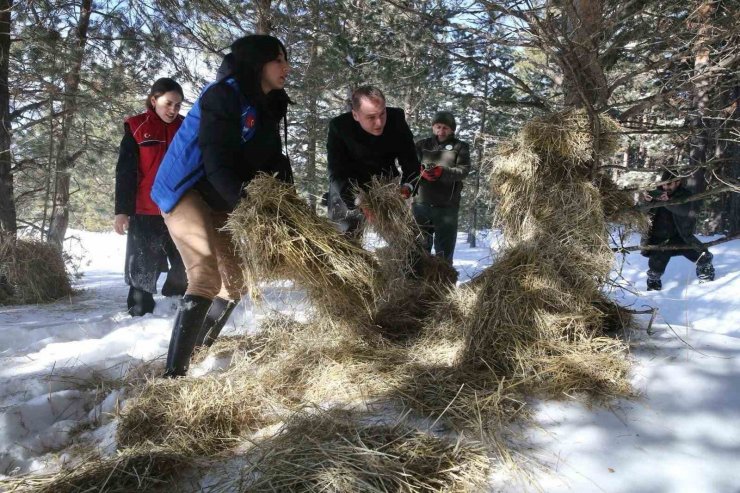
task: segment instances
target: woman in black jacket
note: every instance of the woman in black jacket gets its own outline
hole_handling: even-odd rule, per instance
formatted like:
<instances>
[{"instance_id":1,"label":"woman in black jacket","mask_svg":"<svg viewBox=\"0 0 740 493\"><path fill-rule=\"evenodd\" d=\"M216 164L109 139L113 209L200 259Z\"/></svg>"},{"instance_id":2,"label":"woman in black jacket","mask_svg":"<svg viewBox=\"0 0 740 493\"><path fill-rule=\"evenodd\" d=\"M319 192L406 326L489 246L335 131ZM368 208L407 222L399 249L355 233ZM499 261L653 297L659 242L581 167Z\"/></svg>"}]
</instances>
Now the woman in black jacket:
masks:
<instances>
[{"instance_id":1,"label":"woman in black jacket","mask_svg":"<svg viewBox=\"0 0 740 493\"><path fill-rule=\"evenodd\" d=\"M289 100L284 88L289 69L285 47L277 38L263 35L253 35L237 39L231 47L234 65L232 74L209 88L200 98L201 118L198 140L205 176L186 192L171 211L164 214L165 222L186 266L188 281L188 288L176 318L169 347L165 376L172 377L186 375L194 346L212 344L240 299L243 288L240 266L229 234L221 230L230 212L234 210L241 197L243 187L259 172L269 173L287 182L292 182L292 173L289 161L283 153L279 127L286 114Z\"/></svg>"}]
</instances>

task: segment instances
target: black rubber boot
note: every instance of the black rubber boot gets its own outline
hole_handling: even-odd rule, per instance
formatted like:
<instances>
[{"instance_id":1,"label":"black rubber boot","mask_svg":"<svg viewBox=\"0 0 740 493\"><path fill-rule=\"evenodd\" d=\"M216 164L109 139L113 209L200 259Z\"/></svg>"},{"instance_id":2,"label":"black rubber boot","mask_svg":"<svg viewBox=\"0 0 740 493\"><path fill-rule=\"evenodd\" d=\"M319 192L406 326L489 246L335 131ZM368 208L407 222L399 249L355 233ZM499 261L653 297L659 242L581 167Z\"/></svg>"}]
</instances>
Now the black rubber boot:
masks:
<instances>
[{"instance_id":1,"label":"black rubber boot","mask_svg":"<svg viewBox=\"0 0 740 493\"><path fill-rule=\"evenodd\" d=\"M662 288L662 281L659 279L656 280L652 279L648 279L647 282L647 291L660 291Z\"/></svg>"},{"instance_id":2,"label":"black rubber boot","mask_svg":"<svg viewBox=\"0 0 740 493\"><path fill-rule=\"evenodd\" d=\"M237 305L239 301L232 301L216 297L213 302L205 318L196 342L196 346L202 346L209 347L213 344L220 333L231 314Z\"/></svg>"},{"instance_id":3,"label":"black rubber boot","mask_svg":"<svg viewBox=\"0 0 740 493\"><path fill-rule=\"evenodd\" d=\"M129 314L134 317L138 316L142 316L148 313L153 313L155 305L152 294L146 291L134 287L130 287L127 299L127 305Z\"/></svg>"},{"instance_id":4,"label":"black rubber boot","mask_svg":"<svg viewBox=\"0 0 740 493\"><path fill-rule=\"evenodd\" d=\"M647 291L660 291L662 288L662 283L661 279L662 273L655 271L649 269L647 273Z\"/></svg>"},{"instance_id":5,"label":"black rubber boot","mask_svg":"<svg viewBox=\"0 0 740 493\"><path fill-rule=\"evenodd\" d=\"M173 377L184 376L188 371L190 360L198 335L213 300L193 295L184 295L176 316L170 342L164 377Z\"/></svg>"},{"instance_id":6,"label":"black rubber boot","mask_svg":"<svg viewBox=\"0 0 740 493\"><path fill-rule=\"evenodd\" d=\"M700 283L711 281L715 280L715 270L712 263L713 255L709 252L705 252L702 256L697 262L696 267L696 274L698 279Z\"/></svg>"}]
</instances>

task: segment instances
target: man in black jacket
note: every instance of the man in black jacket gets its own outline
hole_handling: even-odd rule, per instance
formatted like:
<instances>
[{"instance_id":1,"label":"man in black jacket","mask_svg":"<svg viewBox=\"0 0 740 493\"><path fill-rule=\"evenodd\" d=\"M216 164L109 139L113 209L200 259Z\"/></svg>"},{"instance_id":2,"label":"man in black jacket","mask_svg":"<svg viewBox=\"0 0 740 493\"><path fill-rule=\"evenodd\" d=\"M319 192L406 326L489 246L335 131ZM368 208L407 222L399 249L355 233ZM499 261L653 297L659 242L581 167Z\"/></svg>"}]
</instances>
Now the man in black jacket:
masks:
<instances>
[{"instance_id":1,"label":"man in black jacket","mask_svg":"<svg viewBox=\"0 0 740 493\"><path fill-rule=\"evenodd\" d=\"M436 255L441 256L452 264L456 240L460 199L464 179L470 171L470 160L469 145L455 138L456 123L454 117L450 112L440 111L435 116L432 122L432 136L417 142L416 147L418 157L422 165L421 178L413 204L413 213L425 237L425 248L429 253L434 245Z\"/></svg>"},{"instance_id":2,"label":"man in black jacket","mask_svg":"<svg viewBox=\"0 0 740 493\"><path fill-rule=\"evenodd\" d=\"M695 224L695 211L692 203L668 204L664 206L650 209L651 221L649 232L641 241L641 245L674 246L685 246L686 248L674 250L643 250L642 254L649 258L647 276L647 290L662 290L661 278L671 257L681 255L685 257L696 264L696 275L700 282L712 281L715 277L715 271L712 262L713 255L707 250L699 239L694 236ZM680 177L676 177L669 171L665 171L661 178L661 182L666 182L653 192L644 194L644 199L649 202L656 201L682 200L690 196L691 192L682 185Z\"/></svg>"},{"instance_id":3,"label":"man in black jacket","mask_svg":"<svg viewBox=\"0 0 740 493\"><path fill-rule=\"evenodd\" d=\"M403 110L386 106L385 97L379 89L372 86L363 86L354 91L352 98L352 110L330 120L327 142L328 173L330 184L328 201L329 217L336 222L340 230L347 233L354 233L361 223L362 215L356 204L354 187L366 188L374 176L393 178L400 176L400 191L406 198L410 197L419 174L419 167L412 134L406 121ZM401 168L401 172L397 169L396 160Z\"/></svg>"}]
</instances>

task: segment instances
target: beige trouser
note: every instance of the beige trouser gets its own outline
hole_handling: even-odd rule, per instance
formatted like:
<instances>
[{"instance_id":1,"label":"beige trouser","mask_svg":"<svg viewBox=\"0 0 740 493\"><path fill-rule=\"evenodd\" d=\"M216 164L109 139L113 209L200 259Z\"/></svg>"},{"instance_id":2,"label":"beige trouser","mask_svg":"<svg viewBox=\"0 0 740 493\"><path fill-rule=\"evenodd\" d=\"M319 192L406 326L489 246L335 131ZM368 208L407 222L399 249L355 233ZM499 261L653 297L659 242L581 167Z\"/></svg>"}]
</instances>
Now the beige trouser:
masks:
<instances>
[{"instance_id":1,"label":"beige trouser","mask_svg":"<svg viewBox=\"0 0 740 493\"><path fill-rule=\"evenodd\" d=\"M210 299L217 297L229 300L239 300L245 291L241 268L229 233L220 230L227 218L227 212L214 212L205 202L197 191L190 190L180 200L170 213L163 213L165 223L185 265L188 283L186 294L195 295Z\"/></svg>"}]
</instances>

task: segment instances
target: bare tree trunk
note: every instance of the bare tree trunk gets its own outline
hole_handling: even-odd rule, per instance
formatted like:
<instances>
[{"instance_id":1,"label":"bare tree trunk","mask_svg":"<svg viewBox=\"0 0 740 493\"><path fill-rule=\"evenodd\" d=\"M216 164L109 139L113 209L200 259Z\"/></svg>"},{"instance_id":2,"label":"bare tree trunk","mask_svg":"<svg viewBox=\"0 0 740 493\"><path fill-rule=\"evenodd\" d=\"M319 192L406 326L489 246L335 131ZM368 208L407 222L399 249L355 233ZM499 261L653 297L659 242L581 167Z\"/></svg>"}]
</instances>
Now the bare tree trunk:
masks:
<instances>
[{"instance_id":1,"label":"bare tree trunk","mask_svg":"<svg viewBox=\"0 0 740 493\"><path fill-rule=\"evenodd\" d=\"M48 237L49 241L55 243L61 247L65 237L69 221L69 204L71 171L77 158L81 154L72 155L69 148L70 134L78 108L78 93L91 13L92 0L82 0L80 15L77 27L74 33L75 39L70 39L71 55L71 68L65 77L62 110L64 115L57 145L56 171L53 204Z\"/></svg>"},{"instance_id":2,"label":"bare tree trunk","mask_svg":"<svg viewBox=\"0 0 740 493\"><path fill-rule=\"evenodd\" d=\"M476 237L477 227L477 220L478 198L480 190L480 181L484 147L485 146L484 137L487 121L487 113L488 101L487 101L489 90L488 69L484 70L484 89L482 102L483 106L481 112L481 121L478 138L478 168L475 174L475 180L473 190L468 232L467 241L471 248L475 248L477 243Z\"/></svg>"},{"instance_id":3,"label":"bare tree trunk","mask_svg":"<svg viewBox=\"0 0 740 493\"><path fill-rule=\"evenodd\" d=\"M724 96L725 103L731 103L725 108L726 122L723 128L721 145L719 145L717 157L725 163L721 168L723 177L728 178L736 182L740 179L740 144L735 137L740 129L740 85L734 85ZM726 196L722 213L723 218L722 225L725 232L729 235L740 232L740 193L731 193Z\"/></svg>"},{"instance_id":4,"label":"bare tree trunk","mask_svg":"<svg viewBox=\"0 0 740 493\"><path fill-rule=\"evenodd\" d=\"M13 175L11 169L11 127L9 106L10 102L9 91L9 58L11 42L10 36L11 20L11 10L13 6L13 0L0 0L0 239L7 237L15 238L17 227L17 221L14 197Z\"/></svg>"},{"instance_id":5,"label":"bare tree trunk","mask_svg":"<svg viewBox=\"0 0 740 493\"><path fill-rule=\"evenodd\" d=\"M603 108L606 104L608 97L608 90L606 78L599 57L599 36L602 28L603 10L602 0L563 0L562 5L566 14L565 38L561 60L563 66L564 78L565 105L574 107Z\"/></svg>"},{"instance_id":6,"label":"bare tree trunk","mask_svg":"<svg viewBox=\"0 0 740 493\"><path fill-rule=\"evenodd\" d=\"M694 87L694 107L689 119L689 124L692 130L692 134L690 140L689 163L695 171L687 181L687 187L695 193L700 193L706 189L705 168L709 138L709 130L705 122L705 117L709 108L710 86L710 79L706 77L701 77ZM711 47L708 39L711 34L710 20L716 7L715 2L711 1L702 1L696 11L697 34L693 48L694 54L694 76L701 74L709 64Z\"/></svg>"}]
</instances>

